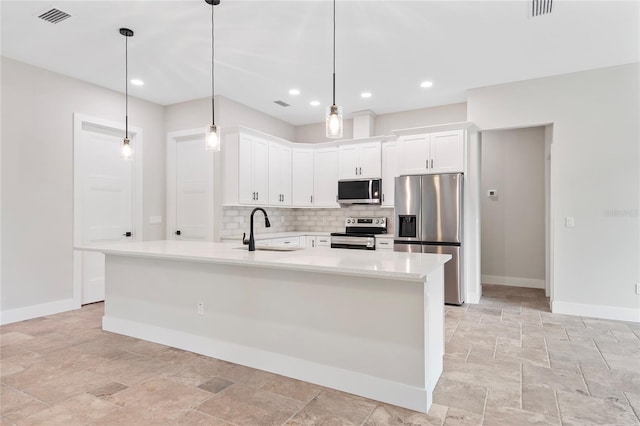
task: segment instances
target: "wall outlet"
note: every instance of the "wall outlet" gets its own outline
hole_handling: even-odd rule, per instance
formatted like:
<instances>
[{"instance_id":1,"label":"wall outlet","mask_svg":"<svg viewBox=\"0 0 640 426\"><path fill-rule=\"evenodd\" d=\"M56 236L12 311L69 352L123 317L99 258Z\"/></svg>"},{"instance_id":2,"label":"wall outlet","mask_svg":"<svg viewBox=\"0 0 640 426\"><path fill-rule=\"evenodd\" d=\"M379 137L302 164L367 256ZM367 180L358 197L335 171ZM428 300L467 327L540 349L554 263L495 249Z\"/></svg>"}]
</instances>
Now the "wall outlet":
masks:
<instances>
[{"instance_id":1,"label":"wall outlet","mask_svg":"<svg viewBox=\"0 0 640 426\"><path fill-rule=\"evenodd\" d=\"M574 217L565 217L565 225L567 228L571 228L575 226L575 224Z\"/></svg>"},{"instance_id":2,"label":"wall outlet","mask_svg":"<svg viewBox=\"0 0 640 426\"><path fill-rule=\"evenodd\" d=\"M204 302L202 301L198 301L197 304L197 314L200 315L204 315Z\"/></svg>"},{"instance_id":3,"label":"wall outlet","mask_svg":"<svg viewBox=\"0 0 640 426\"><path fill-rule=\"evenodd\" d=\"M640 295L640 283L636 283L635 286L635 291L636 295Z\"/></svg>"},{"instance_id":4,"label":"wall outlet","mask_svg":"<svg viewBox=\"0 0 640 426\"><path fill-rule=\"evenodd\" d=\"M152 224L161 224L162 222L162 216L150 216L149 219L149 223Z\"/></svg>"},{"instance_id":5,"label":"wall outlet","mask_svg":"<svg viewBox=\"0 0 640 426\"><path fill-rule=\"evenodd\" d=\"M490 197L497 197L498 195L498 191L495 189L489 189L487 192L487 196Z\"/></svg>"}]
</instances>

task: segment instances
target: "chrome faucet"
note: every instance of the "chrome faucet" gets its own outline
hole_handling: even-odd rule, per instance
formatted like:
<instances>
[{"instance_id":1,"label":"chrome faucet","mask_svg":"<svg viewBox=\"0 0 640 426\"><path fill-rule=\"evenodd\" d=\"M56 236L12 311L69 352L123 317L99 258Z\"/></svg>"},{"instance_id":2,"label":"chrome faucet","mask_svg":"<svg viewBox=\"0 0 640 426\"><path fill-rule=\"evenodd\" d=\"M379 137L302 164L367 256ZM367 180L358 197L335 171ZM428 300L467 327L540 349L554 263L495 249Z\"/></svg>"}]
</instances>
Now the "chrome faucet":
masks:
<instances>
[{"instance_id":1,"label":"chrome faucet","mask_svg":"<svg viewBox=\"0 0 640 426\"><path fill-rule=\"evenodd\" d=\"M266 212L263 208L254 208L250 215L250 236L248 242L245 238L245 234L243 232L243 244L248 244L248 251L255 251L254 228L254 215L256 211L260 211L264 214L265 220L265 226L270 227L271 225Z\"/></svg>"}]
</instances>

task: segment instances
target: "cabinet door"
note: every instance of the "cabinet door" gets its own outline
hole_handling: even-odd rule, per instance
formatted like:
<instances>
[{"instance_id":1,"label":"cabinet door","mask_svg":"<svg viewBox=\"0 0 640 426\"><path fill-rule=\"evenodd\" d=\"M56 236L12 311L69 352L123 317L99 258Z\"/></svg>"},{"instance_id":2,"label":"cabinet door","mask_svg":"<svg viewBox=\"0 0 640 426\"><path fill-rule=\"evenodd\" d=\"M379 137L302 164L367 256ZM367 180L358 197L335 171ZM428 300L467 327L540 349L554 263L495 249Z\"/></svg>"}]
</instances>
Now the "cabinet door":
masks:
<instances>
[{"instance_id":1,"label":"cabinet door","mask_svg":"<svg viewBox=\"0 0 640 426\"><path fill-rule=\"evenodd\" d=\"M279 204L290 206L292 203L291 191L292 185L292 150L288 147L280 146L280 163L279 167L280 171L280 185L282 193L282 202Z\"/></svg>"},{"instance_id":2,"label":"cabinet door","mask_svg":"<svg viewBox=\"0 0 640 426\"><path fill-rule=\"evenodd\" d=\"M313 205L317 207L340 207L337 202L338 182L338 160L339 154L337 148L317 149L314 154L314 173L313 186L314 190Z\"/></svg>"},{"instance_id":3,"label":"cabinet door","mask_svg":"<svg viewBox=\"0 0 640 426\"><path fill-rule=\"evenodd\" d=\"M429 134L423 135L405 136L400 139L400 174L423 174L429 172Z\"/></svg>"},{"instance_id":4,"label":"cabinet door","mask_svg":"<svg viewBox=\"0 0 640 426\"><path fill-rule=\"evenodd\" d=\"M359 178L358 145L354 144L342 145L339 148L339 179L352 179Z\"/></svg>"},{"instance_id":5,"label":"cabinet door","mask_svg":"<svg viewBox=\"0 0 640 426\"><path fill-rule=\"evenodd\" d=\"M280 161L280 146L275 143L269 143L268 166L268 176L269 174L268 185L269 189L268 204L273 205L280 205L282 197L281 184Z\"/></svg>"},{"instance_id":6,"label":"cabinet door","mask_svg":"<svg viewBox=\"0 0 640 426\"><path fill-rule=\"evenodd\" d=\"M359 144L359 166L358 164L359 177L366 178L381 178L381 142L373 142L367 143Z\"/></svg>"},{"instance_id":7,"label":"cabinet door","mask_svg":"<svg viewBox=\"0 0 640 426\"><path fill-rule=\"evenodd\" d=\"M313 196L314 154L313 150L307 149L292 149L292 193L291 197L293 206L312 206L313 200Z\"/></svg>"},{"instance_id":8,"label":"cabinet door","mask_svg":"<svg viewBox=\"0 0 640 426\"><path fill-rule=\"evenodd\" d=\"M253 188L253 144L254 140L246 135L240 135L239 144L238 156L240 160L237 166L238 170L238 201L242 204L255 204L255 191Z\"/></svg>"},{"instance_id":9,"label":"cabinet door","mask_svg":"<svg viewBox=\"0 0 640 426\"><path fill-rule=\"evenodd\" d=\"M395 177L399 176L398 167L398 144L395 142L390 142L382 145L382 206L394 206L394 201Z\"/></svg>"},{"instance_id":10,"label":"cabinet door","mask_svg":"<svg viewBox=\"0 0 640 426\"><path fill-rule=\"evenodd\" d=\"M430 146L431 158L433 161L430 172L432 173L455 172L462 172L464 164L464 137L462 129L454 131L440 132L431 134Z\"/></svg>"},{"instance_id":11,"label":"cabinet door","mask_svg":"<svg viewBox=\"0 0 640 426\"><path fill-rule=\"evenodd\" d=\"M255 139L253 143L253 187L256 194L256 199L253 204L262 205L266 205L268 202L268 172L269 168L268 157L268 144L266 141L259 139Z\"/></svg>"},{"instance_id":12,"label":"cabinet door","mask_svg":"<svg viewBox=\"0 0 640 426\"><path fill-rule=\"evenodd\" d=\"M291 205L291 149L285 146L272 142L269 145L269 164L268 171L269 177L268 181L269 191L268 205Z\"/></svg>"}]
</instances>

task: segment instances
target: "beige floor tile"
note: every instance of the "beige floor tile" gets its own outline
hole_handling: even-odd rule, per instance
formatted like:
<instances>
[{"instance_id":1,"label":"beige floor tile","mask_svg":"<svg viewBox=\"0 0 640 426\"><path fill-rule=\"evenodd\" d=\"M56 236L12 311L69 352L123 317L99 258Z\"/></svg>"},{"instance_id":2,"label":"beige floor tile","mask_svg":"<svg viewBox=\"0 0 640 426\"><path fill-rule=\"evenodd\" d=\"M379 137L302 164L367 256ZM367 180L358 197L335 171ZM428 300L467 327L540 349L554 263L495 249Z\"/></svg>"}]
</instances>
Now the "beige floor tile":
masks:
<instances>
[{"instance_id":1,"label":"beige floor tile","mask_svg":"<svg viewBox=\"0 0 640 426\"><path fill-rule=\"evenodd\" d=\"M443 424L447 411L446 407L437 405L430 410L428 414L425 414L386 404L380 404L374 410L364 423L364 426L388 426L395 425L418 426L439 426Z\"/></svg>"},{"instance_id":2,"label":"beige floor tile","mask_svg":"<svg viewBox=\"0 0 640 426\"><path fill-rule=\"evenodd\" d=\"M214 378L198 386L198 388L209 392L214 394L219 392L233 384L234 383L230 381L219 377L214 377Z\"/></svg>"},{"instance_id":3,"label":"beige floor tile","mask_svg":"<svg viewBox=\"0 0 640 426\"><path fill-rule=\"evenodd\" d=\"M302 407L304 403L274 393L240 384L234 384L196 407L196 410L238 425L280 425L292 416Z\"/></svg>"},{"instance_id":4,"label":"beige floor tile","mask_svg":"<svg viewBox=\"0 0 640 426\"><path fill-rule=\"evenodd\" d=\"M187 412L183 415L169 424L172 426L229 426L233 424L224 421L224 420L216 418L200 412L191 410Z\"/></svg>"},{"instance_id":5,"label":"beige floor tile","mask_svg":"<svg viewBox=\"0 0 640 426\"><path fill-rule=\"evenodd\" d=\"M261 387L261 389L275 393L304 402L309 402L320 393L323 389L322 387L317 385L278 375Z\"/></svg>"},{"instance_id":6,"label":"beige floor tile","mask_svg":"<svg viewBox=\"0 0 640 426\"><path fill-rule=\"evenodd\" d=\"M483 413L487 394L487 389L476 385L471 382L463 382L451 380L445 377L441 377L437 384L433 394L433 402L445 406L456 408L463 410L472 412L480 415Z\"/></svg>"},{"instance_id":7,"label":"beige floor tile","mask_svg":"<svg viewBox=\"0 0 640 426\"><path fill-rule=\"evenodd\" d=\"M45 334L50 334L59 328L59 322L43 317L29 320L14 323L2 326L0 333L4 334L8 332L15 331L33 336L39 336Z\"/></svg>"},{"instance_id":8,"label":"beige floor tile","mask_svg":"<svg viewBox=\"0 0 640 426\"><path fill-rule=\"evenodd\" d=\"M576 362L583 366L597 366L606 368L607 366L600 352L592 341L587 342L565 341L551 339L547 339L547 347L550 360L566 362Z\"/></svg>"},{"instance_id":9,"label":"beige floor tile","mask_svg":"<svg viewBox=\"0 0 640 426\"><path fill-rule=\"evenodd\" d=\"M546 349L540 349L520 348L508 345L502 345L498 344L495 357L498 360L504 359L505 360L517 360L523 363L544 367L550 367L548 355Z\"/></svg>"},{"instance_id":10,"label":"beige floor tile","mask_svg":"<svg viewBox=\"0 0 640 426\"><path fill-rule=\"evenodd\" d=\"M460 382L473 383L474 385L486 388L500 387L500 388L520 386L520 382L521 374L520 370L509 369L498 366L492 366L454 360L445 360L442 377Z\"/></svg>"},{"instance_id":11,"label":"beige floor tile","mask_svg":"<svg viewBox=\"0 0 640 426\"><path fill-rule=\"evenodd\" d=\"M164 376L172 380L189 385L198 386L225 372L235 365L221 360L198 355L190 354L189 359L183 359L179 362L173 362L173 367L167 370ZM165 362L161 357L157 357L164 363Z\"/></svg>"},{"instance_id":12,"label":"beige floor tile","mask_svg":"<svg viewBox=\"0 0 640 426\"><path fill-rule=\"evenodd\" d=\"M135 407L139 409L153 411L165 411L165 416L169 418L176 418L186 410L190 409L211 397L211 393L204 390L160 378L155 378L131 387L106 397L108 401L118 406L129 408Z\"/></svg>"},{"instance_id":13,"label":"beige floor tile","mask_svg":"<svg viewBox=\"0 0 640 426\"><path fill-rule=\"evenodd\" d=\"M105 399L119 392L128 388L127 386L116 382L111 382L86 392L96 397Z\"/></svg>"},{"instance_id":14,"label":"beige floor tile","mask_svg":"<svg viewBox=\"0 0 640 426\"><path fill-rule=\"evenodd\" d=\"M552 417L558 418L559 416L554 389L547 387L528 385L523 385L522 390L522 408L525 410L542 414Z\"/></svg>"},{"instance_id":15,"label":"beige floor tile","mask_svg":"<svg viewBox=\"0 0 640 426\"><path fill-rule=\"evenodd\" d=\"M0 360L0 377L4 378L5 376L9 376L20 372L25 370L25 367L13 362L9 359Z\"/></svg>"},{"instance_id":16,"label":"beige floor tile","mask_svg":"<svg viewBox=\"0 0 640 426\"><path fill-rule=\"evenodd\" d=\"M570 392L558 391L557 393L562 422L565 425L583 425L587 424L604 425L638 425L638 419L632 411L630 406L626 404L599 399L576 393Z\"/></svg>"},{"instance_id":17,"label":"beige floor tile","mask_svg":"<svg viewBox=\"0 0 640 426\"><path fill-rule=\"evenodd\" d=\"M546 416L542 414L534 412L522 410L515 408L506 407L500 408L487 407L484 417L484 424L487 425L502 426L525 425L560 425L559 419L555 417Z\"/></svg>"},{"instance_id":18,"label":"beige floor tile","mask_svg":"<svg viewBox=\"0 0 640 426\"><path fill-rule=\"evenodd\" d=\"M105 378L109 381L114 381L129 386L133 386L156 376L161 376L169 366L156 359L150 357L131 354L126 354L121 357L101 364L93 368L90 368L91 371Z\"/></svg>"},{"instance_id":19,"label":"beige floor tile","mask_svg":"<svg viewBox=\"0 0 640 426\"><path fill-rule=\"evenodd\" d=\"M310 402L306 405L285 424L290 425L313 425L322 424L359 425L363 423L376 407L376 403L361 397L329 389L323 389L323 391Z\"/></svg>"},{"instance_id":20,"label":"beige floor tile","mask_svg":"<svg viewBox=\"0 0 640 426\"><path fill-rule=\"evenodd\" d=\"M447 415L443 426L478 426L482 425L483 417L481 414L476 413L461 409L450 407L447 412Z\"/></svg>"},{"instance_id":21,"label":"beige floor tile","mask_svg":"<svg viewBox=\"0 0 640 426\"><path fill-rule=\"evenodd\" d=\"M0 415L8 422L14 422L22 418L36 413L49 407L49 405L36 399L31 396L4 385L0 386Z\"/></svg>"},{"instance_id":22,"label":"beige floor tile","mask_svg":"<svg viewBox=\"0 0 640 426\"><path fill-rule=\"evenodd\" d=\"M582 367L582 371L587 384L594 383L604 387L615 389L626 392L638 393L640 390L640 370L636 370L635 372L624 370L611 370L598 368Z\"/></svg>"},{"instance_id":23,"label":"beige floor tile","mask_svg":"<svg viewBox=\"0 0 640 426\"><path fill-rule=\"evenodd\" d=\"M522 393L519 385L516 387L495 387L488 389L488 391L485 409L492 408L508 407L518 409L522 408Z\"/></svg>"},{"instance_id":24,"label":"beige floor tile","mask_svg":"<svg viewBox=\"0 0 640 426\"><path fill-rule=\"evenodd\" d=\"M271 380L277 377L275 374L260 370L240 365L234 365L233 367L224 371L219 375L220 377L231 381L235 383L240 383L249 386L258 388L263 386Z\"/></svg>"},{"instance_id":25,"label":"beige floor tile","mask_svg":"<svg viewBox=\"0 0 640 426\"><path fill-rule=\"evenodd\" d=\"M86 370L81 370L77 371L71 371L67 373L45 381L40 381L29 386L23 389L25 393L27 393L42 401L52 404L62 401L68 398L103 385L108 382L108 378L99 375Z\"/></svg>"},{"instance_id":26,"label":"beige floor tile","mask_svg":"<svg viewBox=\"0 0 640 426\"><path fill-rule=\"evenodd\" d=\"M33 336L19 332L15 331L4 333L0 335L0 344L3 348L2 349L4 352L4 346L14 345L18 344L23 343L34 338Z\"/></svg>"},{"instance_id":27,"label":"beige floor tile","mask_svg":"<svg viewBox=\"0 0 640 426\"><path fill-rule=\"evenodd\" d=\"M638 393L624 392L625 396L632 409L638 418L640 419L640 391L639 389Z\"/></svg>"},{"instance_id":28,"label":"beige floor tile","mask_svg":"<svg viewBox=\"0 0 640 426\"><path fill-rule=\"evenodd\" d=\"M85 425L91 422L99 419L116 410L117 407L91 395L85 394L81 394L60 403L16 422L20 426L35 426L46 425L54 426Z\"/></svg>"},{"instance_id":29,"label":"beige floor tile","mask_svg":"<svg viewBox=\"0 0 640 426\"><path fill-rule=\"evenodd\" d=\"M579 393L586 395L588 392L581 374L563 370L559 370L524 364L523 366L522 379L523 385L547 387L547 388Z\"/></svg>"}]
</instances>

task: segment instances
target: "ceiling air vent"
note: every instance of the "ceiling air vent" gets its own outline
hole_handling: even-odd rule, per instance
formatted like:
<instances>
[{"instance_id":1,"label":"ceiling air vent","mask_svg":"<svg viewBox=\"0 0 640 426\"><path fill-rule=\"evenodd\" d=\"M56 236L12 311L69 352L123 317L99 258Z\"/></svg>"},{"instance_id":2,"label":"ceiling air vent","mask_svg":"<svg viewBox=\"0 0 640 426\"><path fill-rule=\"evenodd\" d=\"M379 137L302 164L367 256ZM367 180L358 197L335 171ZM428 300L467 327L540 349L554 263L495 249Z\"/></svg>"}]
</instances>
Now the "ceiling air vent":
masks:
<instances>
[{"instance_id":1,"label":"ceiling air vent","mask_svg":"<svg viewBox=\"0 0 640 426\"><path fill-rule=\"evenodd\" d=\"M283 101L279 100L273 102L283 107L289 107L290 105Z\"/></svg>"},{"instance_id":2,"label":"ceiling air vent","mask_svg":"<svg viewBox=\"0 0 640 426\"><path fill-rule=\"evenodd\" d=\"M531 0L531 16L534 17L552 13L552 4L553 0Z\"/></svg>"},{"instance_id":3,"label":"ceiling air vent","mask_svg":"<svg viewBox=\"0 0 640 426\"><path fill-rule=\"evenodd\" d=\"M39 18L51 23L56 24L72 16L58 9L52 8L38 15L38 19Z\"/></svg>"}]
</instances>

